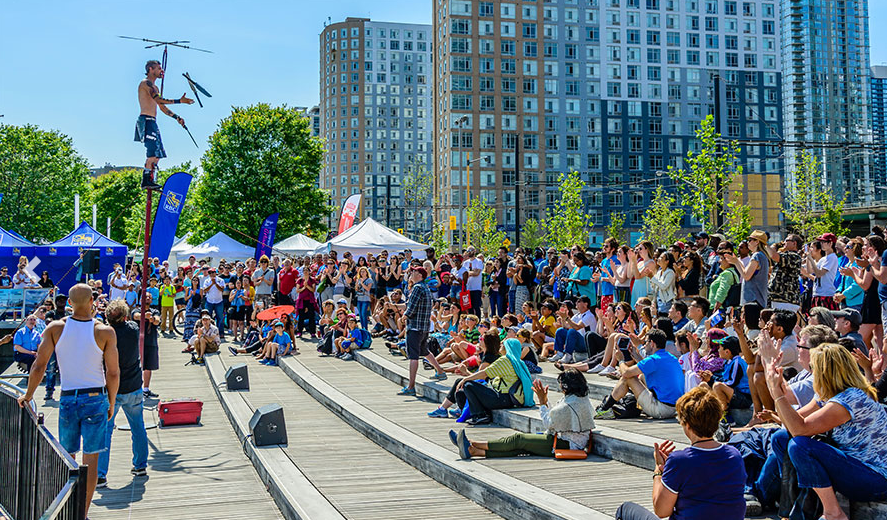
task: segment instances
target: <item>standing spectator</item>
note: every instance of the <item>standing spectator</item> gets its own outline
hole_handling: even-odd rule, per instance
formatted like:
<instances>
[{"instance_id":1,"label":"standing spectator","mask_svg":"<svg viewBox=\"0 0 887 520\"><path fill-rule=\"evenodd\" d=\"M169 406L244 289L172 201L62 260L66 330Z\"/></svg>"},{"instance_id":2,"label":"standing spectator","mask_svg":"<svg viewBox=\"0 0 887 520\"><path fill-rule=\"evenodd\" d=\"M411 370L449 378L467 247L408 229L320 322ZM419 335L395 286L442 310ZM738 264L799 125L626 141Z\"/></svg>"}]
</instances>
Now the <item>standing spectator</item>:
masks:
<instances>
[{"instance_id":1,"label":"standing spectator","mask_svg":"<svg viewBox=\"0 0 887 520\"><path fill-rule=\"evenodd\" d=\"M245 334L244 325L244 320L246 319L245 312L244 296L245 292L243 288L243 283L241 279L235 279L235 287L231 291L229 297L230 303L228 315L230 328L233 336L233 341L240 341Z\"/></svg>"},{"instance_id":2,"label":"standing spectator","mask_svg":"<svg viewBox=\"0 0 887 520\"><path fill-rule=\"evenodd\" d=\"M87 466L86 509L88 513L97 482L97 467L100 453L105 450L105 438L107 419L113 416L120 373L115 333L113 329L94 320L92 291L88 285L78 283L69 291L69 299L73 309L73 315L65 320L52 322L47 328L29 377L27 390L18 400L20 407L28 406L43 377L50 357L55 351L61 376L62 390L59 406L59 441L63 448L73 456L82 448L83 452L82 463Z\"/></svg>"},{"instance_id":3,"label":"standing spectator","mask_svg":"<svg viewBox=\"0 0 887 520\"><path fill-rule=\"evenodd\" d=\"M302 277L299 278L296 282L295 288L297 295L295 306L298 317L298 321L296 330L296 334L301 337L302 331L306 329L312 337L316 334L316 328L315 313L318 309L315 293L317 282L310 267L306 267Z\"/></svg>"},{"instance_id":4,"label":"standing spectator","mask_svg":"<svg viewBox=\"0 0 887 520\"><path fill-rule=\"evenodd\" d=\"M145 399L159 397L159 395L150 390L150 382L153 371L159 370L159 352L158 331L160 322L159 313L155 310L149 309L145 321L144 350L144 358L142 359L143 377L143 384L142 391ZM133 314L133 320L139 323L141 316L140 311Z\"/></svg>"},{"instance_id":5,"label":"standing spectator","mask_svg":"<svg viewBox=\"0 0 887 520\"><path fill-rule=\"evenodd\" d=\"M216 327L222 340L224 339L222 332L224 329L224 322L225 318L224 313L223 294L224 284L217 276L216 269L211 267L208 271L208 275L203 281L201 287L201 292L203 297L205 310L211 315L215 315Z\"/></svg>"},{"instance_id":6,"label":"standing spectator","mask_svg":"<svg viewBox=\"0 0 887 520\"><path fill-rule=\"evenodd\" d=\"M404 313L404 319L406 323L406 348L409 360L409 384L400 390L399 395L416 395L415 380L420 357L424 357L435 368L435 374L432 378L438 380L446 380L446 375L435 358L428 349L427 342L431 326L432 297L424 281L427 277L427 272L424 267L413 267L409 270L411 286L409 298Z\"/></svg>"},{"instance_id":7,"label":"standing spectator","mask_svg":"<svg viewBox=\"0 0 887 520\"><path fill-rule=\"evenodd\" d=\"M515 305L515 310L522 310L523 306L530 298L530 287L532 283L532 273L533 269L529 264L525 256L521 254L516 256L516 260L514 282L516 286Z\"/></svg>"},{"instance_id":8,"label":"standing spectator","mask_svg":"<svg viewBox=\"0 0 887 520\"><path fill-rule=\"evenodd\" d=\"M748 246L751 256L747 263L743 262L742 258L727 252L727 257L731 264L735 266L742 279L742 286L740 300L741 304L756 302L763 307L767 307L768 295L768 284L770 265L767 246L768 241L767 236L763 231L755 230L749 235Z\"/></svg>"},{"instance_id":9,"label":"standing spectator","mask_svg":"<svg viewBox=\"0 0 887 520\"><path fill-rule=\"evenodd\" d=\"M160 304L161 308L160 317L160 327L162 332L166 335L173 333L173 323L175 312L175 299L176 289L169 274L165 275L163 282L164 282L160 289Z\"/></svg>"},{"instance_id":10,"label":"standing spectator","mask_svg":"<svg viewBox=\"0 0 887 520\"><path fill-rule=\"evenodd\" d=\"M887 244L881 236L872 234L865 238L863 250L863 254L857 260L859 268L848 267L841 271L844 276L852 276L854 280L864 291L862 307L862 324L859 331L867 345L883 347L883 327L881 319L881 307L879 299L879 282L874 276L869 257L880 258L887 248Z\"/></svg>"},{"instance_id":11,"label":"standing spectator","mask_svg":"<svg viewBox=\"0 0 887 520\"><path fill-rule=\"evenodd\" d=\"M278 282L277 301L282 305L293 305L294 303L291 294L294 288L299 275L298 271L292 267L292 260L288 258L283 261L283 266L280 270L278 276Z\"/></svg>"},{"instance_id":12,"label":"standing spectator","mask_svg":"<svg viewBox=\"0 0 887 520\"><path fill-rule=\"evenodd\" d=\"M200 315L200 311L203 306L202 303L201 288L199 276L195 274L191 279L191 285L186 287L185 296L185 321L183 333L183 340L187 345L193 334L193 330L195 325L199 319ZM185 351L189 351L191 346L187 346Z\"/></svg>"},{"instance_id":13,"label":"standing spectator","mask_svg":"<svg viewBox=\"0 0 887 520\"><path fill-rule=\"evenodd\" d=\"M782 309L794 312L799 309L801 300L799 279L801 275L801 267L802 261L799 251L804 242L798 234L789 234L781 249L775 244L768 249L773 262L773 271L769 283L769 294L771 301L771 308L777 310Z\"/></svg>"},{"instance_id":14,"label":"standing spectator","mask_svg":"<svg viewBox=\"0 0 887 520\"><path fill-rule=\"evenodd\" d=\"M836 237L833 233L827 233L817 238L812 244L806 259L806 263L802 271L802 275L813 281L813 292L812 307L823 307L830 310L836 310L840 307L834 298L836 290L835 279L838 273L839 263L838 257L834 252Z\"/></svg>"},{"instance_id":15,"label":"standing spectator","mask_svg":"<svg viewBox=\"0 0 887 520\"><path fill-rule=\"evenodd\" d=\"M318 290L320 293L320 299L324 301L333 299L334 289L338 281L339 275L335 260L331 258L328 258L318 272L319 278ZM388 278L387 271L387 265L380 268L381 277L387 283Z\"/></svg>"},{"instance_id":16,"label":"standing spectator","mask_svg":"<svg viewBox=\"0 0 887 520\"><path fill-rule=\"evenodd\" d=\"M617 265L620 265L616 253L619 246L617 239L609 238L604 243L603 248L604 258L601 262L600 266L603 274L601 278L600 307L604 308L614 301L615 288L610 281L615 274Z\"/></svg>"},{"instance_id":17,"label":"standing spectator","mask_svg":"<svg viewBox=\"0 0 887 520\"><path fill-rule=\"evenodd\" d=\"M481 317L482 309L482 279L481 274L483 270L483 262L476 258L476 251L472 245L466 251L461 267L457 272L457 277L470 294L471 306L470 313ZM531 280L525 283L531 283Z\"/></svg>"},{"instance_id":18,"label":"standing spectator","mask_svg":"<svg viewBox=\"0 0 887 520\"><path fill-rule=\"evenodd\" d=\"M129 307L122 300L114 300L108 306L106 313L108 323L116 334L120 375L120 382L113 412L107 424L105 436L105 450L99 455L97 487L106 487L112 436L118 411L122 408L130 427L133 458L131 472L132 476L146 476L149 451L147 434L143 416L143 405L144 401L142 381L141 364L139 354L139 325L134 321L128 320Z\"/></svg>"},{"instance_id":19,"label":"standing spectator","mask_svg":"<svg viewBox=\"0 0 887 520\"><path fill-rule=\"evenodd\" d=\"M12 278L8 274L8 269L5 265L0 268L0 289L12 289L13 285Z\"/></svg>"},{"instance_id":20,"label":"standing spectator","mask_svg":"<svg viewBox=\"0 0 887 520\"><path fill-rule=\"evenodd\" d=\"M359 267L357 273L357 277L354 288L356 299L356 305L358 314L360 318L361 327L368 330L369 318L370 295L373 289L372 280L369 275L369 271L367 267Z\"/></svg>"},{"instance_id":21,"label":"standing spectator","mask_svg":"<svg viewBox=\"0 0 887 520\"><path fill-rule=\"evenodd\" d=\"M640 298L648 298L651 292L650 279L654 274L656 270L656 262L653 260L654 252L653 244L648 241L643 241L633 250L629 251L628 257L631 268L631 276L634 280L631 291L631 305L634 306Z\"/></svg>"},{"instance_id":22,"label":"standing spectator","mask_svg":"<svg viewBox=\"0 0 887 520\"><path fill-rule=\"evenodd\" d=\"M16 289L31 288L37 285L37 280L32 278L30 274L26 270L28 261L24 256L20 258L17 271L13 277L13 288Z\"/></svg>"},{"instance_id":23,"label":"standing spectator","mask_svg":"<svg viewBox=\"0 0 887 520\"><path fill-rule=\"evenodd\" d=\"M125 299L125 292L128 286L123 269L119 263L115 263L113 267L114 270L108 278L109 292L109 296L110 300Z\"/></svg>"},{"instance_id":24,"label":"standing spectator","mask_svg":"<svg viewBox=\"0 0 887 520\"><path fill-rule=\"evenodd\" d=\"M655 302L659 313L667 313L671 307L677 295L675 282L676 276L674 269L674 259L673 255L667 252L663 252L659 256L657 260L658 269L650 281L655 297Z\"/></svg>"},{"instance_id":25,"label":"standing spectator","mask_svg":"<svg viewBox=\"0 0 887 520\"><path fill-rule=\"evenodd\" d=\"M253 273L251 277L255 288L256 296L256 300L262 302L266 309L273 305L273 295L274 271L269 266L269 258L263 254L259 260L259 267ZM223 329L219 326L220 333Z\"/></svg>"}]
</instances>

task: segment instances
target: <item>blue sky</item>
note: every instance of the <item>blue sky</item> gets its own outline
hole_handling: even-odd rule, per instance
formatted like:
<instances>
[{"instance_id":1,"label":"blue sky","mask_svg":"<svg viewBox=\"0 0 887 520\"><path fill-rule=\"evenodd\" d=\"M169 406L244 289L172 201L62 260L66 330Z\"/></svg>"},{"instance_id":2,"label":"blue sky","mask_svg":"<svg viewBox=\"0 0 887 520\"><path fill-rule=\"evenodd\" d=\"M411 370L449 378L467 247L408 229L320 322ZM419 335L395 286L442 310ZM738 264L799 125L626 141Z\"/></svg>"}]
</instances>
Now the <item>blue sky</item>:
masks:
<instances>
[{"instance_id":1,"label":"blue sky","mask_svg":"<svg viewBox=\"0 0 887 520\"><path fill-rule=\"evenodd\" d=\"M146 59L160 59L159 50L145 50L139 42L117 39L117 34L164 40L191 40L193 46L214 50L214 55L171 48L164 96L178 98L187 88L182 72L187 71L213 95L201 110L197 105L172 107L184 118L201 147L196 149L184 131L164 116L160 122L168 157L160 166L190 160L197 163L205 148L206 139L232 107L261 102L309 107L318 101L318 35L328 17L337 22L348 16L369 17L376 20L431 23L431 0L222 1L190 1L112 2L51 0L7 2L0 17L0 48L4 49L0 82L0 111L6 124L31 124L59 130L73 138L76 148L96 167L108 162L119 165L143 165L145 148L131 139L138 110L136 90ZM871 64L887 63L887 33L871 31ZM887 1L870 0L870 27L887 25Z\"/></svg>"}]
</instances>

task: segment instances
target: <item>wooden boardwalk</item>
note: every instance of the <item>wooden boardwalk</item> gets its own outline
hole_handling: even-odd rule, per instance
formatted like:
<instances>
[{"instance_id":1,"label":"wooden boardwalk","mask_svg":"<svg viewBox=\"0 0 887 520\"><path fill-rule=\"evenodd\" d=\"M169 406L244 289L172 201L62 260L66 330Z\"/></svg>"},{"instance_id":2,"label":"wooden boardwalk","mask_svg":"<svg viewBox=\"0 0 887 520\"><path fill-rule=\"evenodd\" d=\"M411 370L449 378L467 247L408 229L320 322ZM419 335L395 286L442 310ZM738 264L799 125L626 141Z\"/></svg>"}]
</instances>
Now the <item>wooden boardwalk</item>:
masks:
<instances>
[{"instance_id":1,"label":"wooden boardwalk","mask_svg":"<svg viewBox=\"0 0 887 520\"><path fill-rule=\"evenodd\" d=\"M649 471L622 463L594 456L585 461L560 461L536 457L482 460L476 462L486 465L530 484L565 497L612 516L619 505L628 499L652 508L652 482ZM462 428L451 420L427 418L426 413L434 409L437 404L420 399L396 395L398 386L355 362L346 362L330 357L317 357L310 344L303 343L300 348L306 353L296 359L330 384L364 406L418 435L455 452L456 448L449 441L447 432L451 428ZM483 440L510 435L514 430L493 426L468 427L469 438Z\"/></svg>"},{"instance_id":2,"label":"wooden boardwalk","mask_svg":"<svg viewBox=\"0 0 887 520\"><path fill-rule=\"evenodd\" d=\"M250 391L242 394L253 408L276 402L284 407L288 438L287 454L310 481L347 519L448 519L456 517L467 520L501 518L495 514L428 477L360 434L292 382L280 369L260 365L249 356L233 356L226 351L220 355L226 366L236 362L246 362L250 373ZM317 357L312 346L303 343L297 360Z\"/></svg>"},{"instance_id":3,"label":"wooden boardwalk","mask_svg":"<svg viewBox=\"0 0 887 520\"><path fill-rule=\"evenodd\" d=\"M90 520L145 519L161 520L198 519L215 520L225 518L260 519L278 519L283 518L245 455L217 399L205 369L199 366L182 366L188 357L180 352L183 344L179 341L160 338L160 370L154 373L151 386L164 399L191 397L203 400L204 406L201 425L148 429L149 449L148 476L135 478L130 474L132 453L129 431L114 431L107 488L97 490L90 511ZM41 387L35 395L39 409L46 417L45 423L54 435L58 432L58 401L42 402L44 392ZM121 410L116 419L117 425L126 425L126 418ZM153 412L145 412L146 421L154 421Z\"/></svg>"}]
</instances>

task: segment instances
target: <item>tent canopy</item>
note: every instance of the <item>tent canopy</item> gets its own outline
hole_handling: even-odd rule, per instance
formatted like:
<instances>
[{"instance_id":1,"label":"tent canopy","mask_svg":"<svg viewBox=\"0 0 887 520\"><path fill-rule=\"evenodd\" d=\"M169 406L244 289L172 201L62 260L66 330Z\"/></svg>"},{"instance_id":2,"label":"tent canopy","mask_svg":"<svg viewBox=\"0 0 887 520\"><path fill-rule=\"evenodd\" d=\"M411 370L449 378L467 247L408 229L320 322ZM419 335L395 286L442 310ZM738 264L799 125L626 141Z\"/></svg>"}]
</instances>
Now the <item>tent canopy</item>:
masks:
<instances>
[{"instance_id":1,"label":"tent canopy","mask_svg":"<svg viewBox=\"0 0 887 520\"><path fill-rule=\"evenodd\" d=\"M114 262L125 266L128 251L127 247L108 238L90 226L86 222L82 222L78 228L63 238L49 244L37 246L35 254L40 257L42 262L35 268L38 274L44 270L48 271L50 277L64 294L75 284L78 270L74 265L83 249L99 249L99 272L91 277L105 281L112 271Z\"/></svg>"},{"instance_id":2,"label":"tent canopy","mask_svg":"<svg viewBox=\"0 0 887 520\"><path fill-rule=\"evenodd\" d=\"M370 218L366 218L343 233L315 249L315 253L323 253L333 249L340 255L346 251L350 252L355 256L363 256L368 253L377 254L384 250L391 252L400 252L406 249L413 250L415 258L424 258L424 251L428 246L412 240Z\"/></svg>"},{"instance_id":3,"label":"tent canopy","mask_svg":"<svg viewBox=\"0 0 887 520\"><path fill-rule=\"evenodd\" d=\"M29 258L33 257L35 253L35 244L25 239L16 233L0 228L0 265L11 267L9 270L10 275L13 273L20 257L25 256Z\"/></svg>"},{"instance_id":4,"label":"tent canopy","mask_svg":"<svg viewBox=\"0 0 887 520\"><path fill-rule=\"evenodd\" d=\"M222 232L220 232L198 245L188 248L178 249L178 245L172 249L178 261L186 261L192 254L198 259L210 257L216 262L223 258L227 260L243 260L254 257L255 249L236 241Z\"/></svg>"},{"instance_id":5,"label":"tent canopy","mask_svg":"<svg viewBox=\"0 0 887 520\"><path fill-rule=\"evenodd\" d=\"M294 255L304 255L313 253L321 244L321 243L303 234L299 233L279 242L273 246L273 250L278 250L287 254Z\"/></svg>"}]
</instances>

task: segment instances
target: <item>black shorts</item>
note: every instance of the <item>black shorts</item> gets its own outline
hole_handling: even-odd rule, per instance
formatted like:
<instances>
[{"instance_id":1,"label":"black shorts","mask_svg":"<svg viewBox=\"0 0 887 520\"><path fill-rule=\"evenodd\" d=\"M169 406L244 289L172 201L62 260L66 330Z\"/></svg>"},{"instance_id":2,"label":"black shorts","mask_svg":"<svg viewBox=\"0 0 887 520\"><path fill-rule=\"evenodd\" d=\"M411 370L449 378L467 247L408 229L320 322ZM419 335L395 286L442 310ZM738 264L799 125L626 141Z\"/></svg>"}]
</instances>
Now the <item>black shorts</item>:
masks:
<instances>
[{"instance_id":1,"label":"black shorts","mask_svg":"<svg viewBox=\"0 0 887 520\"><path fill-rule=\"evenodd\" d=\"M159 129L155 118L150 116L140 115L136 124L135 137L134 141L139 141L144 143L146 150L146 156L149 158L164 158L167 156L163 146Z\"/></svg>"},{"instance_id":2,"label":"black shorts","mask_svg":"<svg viewBox=\"0 0 887 520\"><path fill-rule=\"evenodd\" d=\"M245 307L241 306L238 308L231 307L229 310L229 319L235 321L243 321L245 316Z\"/></svg>"},{"instance_id":3,"label":"black shorts","mask_svg":"<svg viewBox=\"0 0 887 520\"><path fill-rule=\"evenodd\" d=\"M175 304L178 306L183 306L185 305L185 301L184 298L176 298L175 300Z\"/></svg>"},{"instance_id":4,"label":"black shorts","mask_svg":"<svg viewBox=\"0 0 887 520\"><path fill-rule=\"evenodd\" d=\"M752 406L753 402L750 394L743 393L738 391L734 391L733 395L728 405L728 409L746 409Z\"/></svg>"},{"instance_id":5,"label":"black shorts","mask_svg":"<svg viewBox=\"0 0 887 520\"><path fill-rule=\"evenodd\" d=\"M159 350L158 345L154 344L153 345L146 342L144 346L144 357L142 363L143 370L159 370Z\"/></svg>"},{"instance_id":6,"label":"black shorts","mask_svg":"<svg viewBox=\"0 0 887 520\"><path fill-rule=\"evenodd\" d=\"M428 332L417 331L413 330L408 330L406 334L406 347L408 359L413 360L417 360L428 355L429 354L428 343Z\"/></svg>"}]
</instances>

